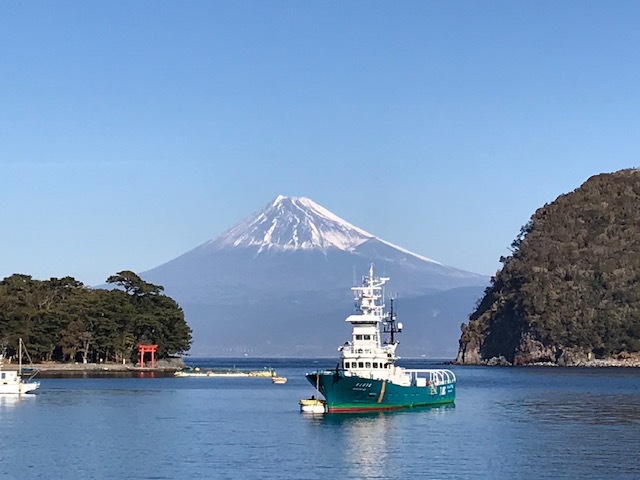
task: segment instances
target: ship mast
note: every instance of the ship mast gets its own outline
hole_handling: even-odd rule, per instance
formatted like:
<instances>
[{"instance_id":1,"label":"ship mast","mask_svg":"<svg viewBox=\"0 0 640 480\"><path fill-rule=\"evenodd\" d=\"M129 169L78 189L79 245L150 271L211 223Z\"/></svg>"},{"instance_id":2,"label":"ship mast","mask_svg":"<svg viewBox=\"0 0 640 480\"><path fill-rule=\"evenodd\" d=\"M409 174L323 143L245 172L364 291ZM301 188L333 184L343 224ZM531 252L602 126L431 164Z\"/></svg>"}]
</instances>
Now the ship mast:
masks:
<instances>
[{"instance_id":1,"label":"ship mast","mask_svg":"<svg viewBox=\"0 0 640 480\"><path fill-rule=\"evenodd\" d=\"M390 309L384 324L383 332L389 334L389 339L384 343L392 345L396 343L395 336L396 333L401 333L402 329L402 323L396 323L397 318L394 309L394 299L390 297Z\"/></svg>"}]
</instances>

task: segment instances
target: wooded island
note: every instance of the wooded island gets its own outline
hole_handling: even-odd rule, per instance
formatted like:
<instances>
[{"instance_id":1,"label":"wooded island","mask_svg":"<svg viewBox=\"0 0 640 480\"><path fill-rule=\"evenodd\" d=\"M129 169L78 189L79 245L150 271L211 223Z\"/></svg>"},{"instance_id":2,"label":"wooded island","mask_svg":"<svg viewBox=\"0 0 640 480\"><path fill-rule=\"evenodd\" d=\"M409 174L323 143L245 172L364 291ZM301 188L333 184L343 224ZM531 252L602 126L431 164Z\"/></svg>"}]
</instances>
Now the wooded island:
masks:
<instances>
[{"instance_id":1,"label":"wooded island","mask_svg":"<svg viewBox=\"0 0 640 480\"><path fill-rule=\"evenodd\" d=\"M163 287L146 282L132 271L122 271L106 279L107 283L114 285L114 289L97 289L89 287L71 277L58 278L42 281L32 279L29 275L15 274L0 281L0 353L7 359L16 358L20 338L22 338L33 362L75 362L90 363L113 362L138 362L138 344L157 344L157 358L165 358L188 351L192 342L191 330L187 324L182 310L173 299L163 294Z\"/></svg>"}]
</instances>

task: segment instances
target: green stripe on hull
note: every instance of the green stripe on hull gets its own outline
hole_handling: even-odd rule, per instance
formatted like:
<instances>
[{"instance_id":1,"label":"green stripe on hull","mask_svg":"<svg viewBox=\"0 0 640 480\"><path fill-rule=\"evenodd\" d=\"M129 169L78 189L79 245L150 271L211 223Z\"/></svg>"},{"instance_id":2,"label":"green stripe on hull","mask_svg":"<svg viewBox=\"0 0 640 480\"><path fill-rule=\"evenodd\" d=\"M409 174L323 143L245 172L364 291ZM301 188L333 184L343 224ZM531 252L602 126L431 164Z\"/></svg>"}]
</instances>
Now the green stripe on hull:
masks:
<instances>
[{"instance_id":1,"label":"green stripe on hull","mask_svg":"<svg viewBox=\"0 0 640 480\"><path fill-rule=\"evenodd\" d=\"M345 376L340 372L333 372L325 371L306 374L308 381L319 388L320 393L326 398L328 411L332 413L392 410L439 405L453 403L455 399L455 383L451 383L434 386L419 387L414 385L406 386L401 386L384 381L352 376Z\"/></svg>"}]
</instances>

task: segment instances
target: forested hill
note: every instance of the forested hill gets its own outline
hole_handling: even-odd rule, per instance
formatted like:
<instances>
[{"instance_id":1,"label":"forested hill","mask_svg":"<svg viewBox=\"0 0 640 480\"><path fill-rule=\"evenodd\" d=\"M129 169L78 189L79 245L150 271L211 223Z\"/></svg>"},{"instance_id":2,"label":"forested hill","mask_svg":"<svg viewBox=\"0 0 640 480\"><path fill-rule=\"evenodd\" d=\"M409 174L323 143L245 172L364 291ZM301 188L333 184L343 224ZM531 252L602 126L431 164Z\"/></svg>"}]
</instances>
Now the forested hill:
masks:
<instances>
[{"instance_id":1,"label":"forested hill","mask_svg":"<svg viewBox=\"0 0 640 480\"><path fill-rule=\"evenodd\" d=\"M518 365L539 362L549 362L567 365L580 363L588 359L617 356L640 351L640 170L634 169L591 177L579 188L538 209L513 243L511 257L501 259L503 267L486 290L467 324L463 326L457 363L477 363L503 361Z\"/></svg>"},{"instance_id":2,"label":"forested hill","mask_svg":"<svg viewBox=\"0 0 640 480\"><path fill-rule=\"evenodd\" d=\"M106 280L116 288L110 290L89 288L71 277L55 278L44 281L34 280L29 275L15 274L0 281L0 353L6 358L15 357L20 337L25 342L32 361L109 362L138 362L137 344L158 344L158 359L189 350L191 343L191 330L186 323L182 310L174 300L162 294L163 287L146 282L132 271L122 271Z\"/></svg>"}]
</instances>

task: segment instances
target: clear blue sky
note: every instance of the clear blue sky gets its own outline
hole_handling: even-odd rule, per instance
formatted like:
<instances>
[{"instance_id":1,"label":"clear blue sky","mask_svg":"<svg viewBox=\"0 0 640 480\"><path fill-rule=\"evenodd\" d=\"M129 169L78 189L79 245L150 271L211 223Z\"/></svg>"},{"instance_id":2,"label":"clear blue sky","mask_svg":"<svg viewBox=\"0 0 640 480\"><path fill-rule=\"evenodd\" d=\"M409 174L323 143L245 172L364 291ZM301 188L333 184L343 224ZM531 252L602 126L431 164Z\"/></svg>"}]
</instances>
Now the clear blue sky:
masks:
<instances>
[{"instance_id":1,"label":"clear blue sky","mask_svg":"<svg viewBox=\"0 0 640 480\"><path fill-rule=\"evenodd\" d=\"M78 1L6 1L0 3L0 182L2 245L0 252L0 278L19 272L41 279L70 275L90 286L125 268L142 273L219 235L281 194L309 197L346 220L386 240L452 266L484 274L494 274L515 235L537 208L576 188L593 174L640 166L640 2L636 1L348 1L303 2L299 1L121 1L92 2Z\"/></svg>"}]
</instances>

